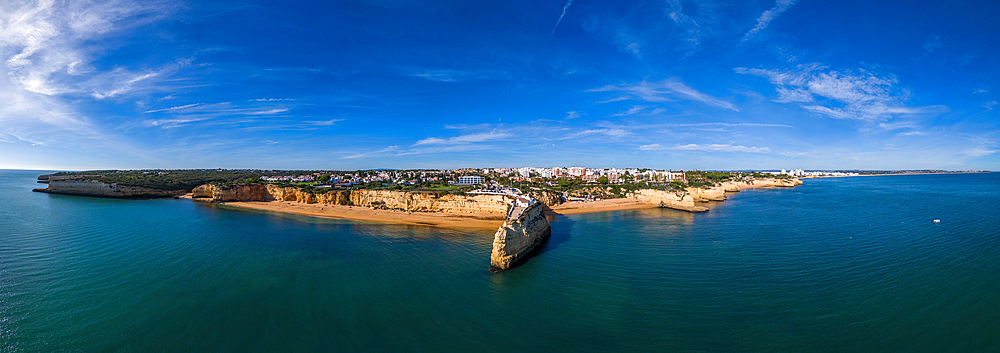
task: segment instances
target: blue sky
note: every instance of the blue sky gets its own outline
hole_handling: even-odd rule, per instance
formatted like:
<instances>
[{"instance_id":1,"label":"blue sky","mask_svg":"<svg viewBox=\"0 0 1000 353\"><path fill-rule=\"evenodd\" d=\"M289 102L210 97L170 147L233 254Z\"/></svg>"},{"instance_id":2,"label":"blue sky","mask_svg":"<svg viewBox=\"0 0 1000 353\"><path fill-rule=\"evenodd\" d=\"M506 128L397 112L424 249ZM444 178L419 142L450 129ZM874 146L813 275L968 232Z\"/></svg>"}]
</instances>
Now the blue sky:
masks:
<instances>
[{"instance_id":1,"label":"blue sky","mask_svg":"<svg viewBox=\"0 0 1000 353\"><path fill-rule=\"evenodd\" d=\"M0 3L0 168L65 169L126 168L261 168L304 169L426 168L547 166L640 167L671 169L1000 169L1000 39L999 2L846 1L775 0L765 1L321 1L313 2L159 1L7 1Z\"/></svg>"}]
</instances>

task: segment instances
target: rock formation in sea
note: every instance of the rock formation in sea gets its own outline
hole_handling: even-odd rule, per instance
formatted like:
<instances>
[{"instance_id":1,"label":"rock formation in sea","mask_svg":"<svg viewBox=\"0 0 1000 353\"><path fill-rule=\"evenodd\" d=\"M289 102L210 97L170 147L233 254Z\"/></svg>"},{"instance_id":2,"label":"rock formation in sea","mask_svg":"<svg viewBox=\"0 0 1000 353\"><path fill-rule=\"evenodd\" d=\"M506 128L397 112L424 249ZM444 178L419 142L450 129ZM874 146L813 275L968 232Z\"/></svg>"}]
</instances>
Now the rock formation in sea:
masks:
<instances>
[{"instance_id":1,"label":"rock formation in sea","mask_svg":"<svg viewBox=\"0 0 1000 353\"><path fill-rule=\"evenodd\" d=\"M695 205L695 200L689 192L685 190L681 191L677 191L650 189L640 189L629 194L630 197L640 201L658 206L658 207L682 210L692 212L707 212L708 208Z\"/></svg>"},{"instance_id":2,"label":"rock formation in sea","mask_svg":"<svg viewBox=\"0 0 1000 353\"><path fill-rule=\"evenodd\" d=\"M544 214L542 205L536 202L526 208L517 216L508 218L495 234L491 256L491 266L504 270L509 269L523 261L541 244L550 236L551 230L548 220Z\"/></svg>"},{"instance_id":3,"label":"rock formation in sea","mask_svg":"<svg viewBox=\"0 0 1000 353\"><path fill-rule=\"evenodd\" d=\"M695 202L720 201L724 201L726 198L725 194L726 190L723 186L715 186L706 188L698 187L690 187L685 189L691 196Z\"/></svg>"}]
</instances>

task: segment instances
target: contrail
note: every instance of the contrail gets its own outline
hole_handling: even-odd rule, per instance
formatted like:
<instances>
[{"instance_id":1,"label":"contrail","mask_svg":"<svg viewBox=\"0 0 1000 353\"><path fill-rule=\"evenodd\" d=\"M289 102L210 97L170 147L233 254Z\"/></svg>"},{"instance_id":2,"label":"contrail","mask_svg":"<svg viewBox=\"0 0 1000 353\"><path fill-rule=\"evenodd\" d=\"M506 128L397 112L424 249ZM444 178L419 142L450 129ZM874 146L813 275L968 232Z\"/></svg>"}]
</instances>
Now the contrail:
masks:
<instances>
[{"instance_id":1,"label":"contrail","mask_svg":"<svg viewBox=\"0 0 1000 353\"><path fill-rule=\"evenodd\" d=\"M568 0L564 6L563 10L552 31L549 36L552 36L562 19L565 15L573 0Z\"/></svg>"}]
</instances>

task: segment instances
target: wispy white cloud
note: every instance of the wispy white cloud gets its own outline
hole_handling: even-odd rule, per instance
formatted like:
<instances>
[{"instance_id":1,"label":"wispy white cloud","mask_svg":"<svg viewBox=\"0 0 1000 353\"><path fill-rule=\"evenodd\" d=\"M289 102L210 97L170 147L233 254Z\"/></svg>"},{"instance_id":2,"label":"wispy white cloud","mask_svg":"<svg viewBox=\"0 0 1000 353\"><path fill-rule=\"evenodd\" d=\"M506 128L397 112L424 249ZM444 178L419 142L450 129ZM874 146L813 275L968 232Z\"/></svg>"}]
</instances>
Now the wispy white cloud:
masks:
<instances>
[{"instance_id":1,"label":"wispy white cloud","mask_svg":"<svg viewBox=\"0 0 1000 353\"><path fill-rule=\"evenodd\" d=\"M647 106L639 106L637 105L632 107L625 111L617 113L610 114L610 116L624 116L633 115L639 113L644 110L651 107Z\"/></svg>"},{"instance_id":2,"label":"wispy white cloud","mask_svg":"<svg viewBox=\"0 0 1000 353\"><path fill-rule=\"evenodd\" d=\"M943 44L941 40L939 35L933 36L924 43L922 47L925 52L925 55L929 55L942 48L943 48Z\"/></svg>"},{"instance_id":3,"label":"wispy white cloud","mask_svg":"<svg viewBox=\"0 0 1000 353\"><path fill-rule=\"evenodd\" d=\"M976 90L972 93L986 93L990 92L986 89L979 89L977 90Z\"/></svg>"},{"instance_id":4,"label":"wispy white cloud","mask_svg":"<svg viewBox=\"0 0 1000 353\"><path fill-rule=\"evenodd\" d=\"M981 157L989 155L998 152L995 150L989 150L978 148L974 148L972 149L968 149L963 151L964 154L975 157Z\"/></svg>"},{"instance_id":5,"label":"wispy white cloud","mask_svg":"<svg viewBox=\"0 0 1000 353\"><path fill-rule=\"evenodd\" d=\"M568 111L567 114L567 116L563 119L568 120L578 118L581 116L578 112L574 111Z\"/></svg>"},{"instance_id":6,"label":"wispy white cloud","mask_svg":"<svg viewBox=\"0 0 1000 353\"><path fill-rule=\"evenodd\" d=\"M731 103L696 90L675 79L668 79L658 82L652 82L644 81L634 84L610 85L589 90L587 92L620 92L626 94L630 99L639 100L650 102L668 102L680 99L695 100L711 106L737 111L739 110Z\"/></svg>"},{"instance_id":7,"label":"wispy white cloud","mask_svg":"<svg viewBox=\"0 0 1000 353\"><path fill-rule=\"evenodd\" d=\"M748 31L741 40L742 43L750 39L757 33L764 29L774 20L796 3L798 0L777 0L772 8L762 13L760 17L758 17L755 27Z\"/></svg>"},{"instance_id":8,"label":"wispy white cloud","mask_svg":"<svg viewBox=\"0 0 1000 353\"><path fill-rule=\"evenodd\" d=\"M148 127L157 127L167 129L171 129L186 126L192 123L211 119L211 116L189 116L187 117L159 119L152 119L143 121L142 125Z\"/></svg>"},{"instance_id":9,"label":"wispy white cloud","mask_svg":"<svg viewBox=\"0 0 1000 353\"><path fill-rule=\"evenodd\" d=\"M403 69L405 75L412 77L416 77L439 82L464 82L478 80L496 80L509 79L510 75L506 72L497 70L465 70L443 69L411 69Z\"/></svg>"},{"instance_id":10,"label":"wispy white cloud","mask_svg":"<svg viewBox=\"0 0 1000 353\"><path fill-rule=\"evenodd\" d=\"M721 20L721 16L716 10L716 3L709 1L696 2L694 6L690 6L686 7L683 1L679 0L667 0L664 12L674 25L682 30L679 39L683 42L682 47L687 50L687 54L694 53L700 49L702 40L718 34L718 27Z\"/></svg>"},{"instance_id":11,"label":"wispy white cloud","mask_svg":"<svg viewBox=\"0 0 1000 353\"><path fill-rule=\"evenodd\" d=\"M782 103L803 102L811 102L814 100L812 94L806 90L802 88L795 88L775 87L778 94L778 98L774 99L774 102Z\"/></svg>"},{"instance_id":12,"label":"wispy white cloud","mask_svg":"<svg viewBox=\"0 0 1000 353\"><path fill-rule=\"evenodd\" d=\"M343 157L345 159L353 159L369 157L394 152L400 149L398 146L389 146L380 150L369 152L350 155Z\"/></svg>"},{"instance_id":13,"label":"wispy white cloud","mask_svg":"<svg viewBox=\"0 0 1000 353\"><path fill-rule=\"evenodd\" d=\"M740 145L720 144L689 144L683 145L665 146L658 144L648 144L639 146L640 150L648 151L669 150L705 151L710 152L723 152L766 153L770 153L770 148L749 147Z\"/></svg>"},{"instance_id":14,"label":"wispy white cloud","mask_svg":"<svg viewBox=\"0 0 1000 353\"><path fill-rule=\"evenodd\" d=\"M773 127L790 128L794 127L790 125L780 124L751 123L733 123L711 122L706 123L697 123L675 124L665 124L665 126L678 127L687 127L710 126L740 127Z\"/></svg>"},{"instance_id":15,"label":"wispy white cloud","mask_svg":"<svg viewBox=\"0 0 1000 353\"><path fill-rule=\"evenodd\" d=\"M774 70L747 68L735 68L736 73L766 77L775 87L779 97L774 102L787 103L814 103L799 105L805 110L837 119L876 120L884 120L895 115L920 114L929 114L943 111L948 109L942 106L908 107L904 103L910 96L909 90L899 87L897 78L892 75L879 75L865 69L840 71L829 70L826 66L815 64L798 65L795 70ZM820 102L815 101L815 97L827 98Z\"/></svg>"},{"instance_id":16,"label":"wispy white cloud","mask_svg":"<svg viewBox=\"0 0 1000 353\"><path fill-rule=\"evenodd\" d=\"M250 111L245 113L245 114L256 115L270 115L277 114L285 112L286 112L290 109L284 108L274 108L272 109L263 110L255 111Z\"/></svg>"},{"instance_id":17,"label":"wispy white cloud","mask_svg":"<svg viewBox=\"0 0 1000 353\"><path fill-rule=\"evenodd\" d=\"M425 145L442 145L467 144L507 138L511 136L509 133L477 133L475 134L470 134L447 138L443 138L431 137L420 140L413 144L416 146Z\"/></svg>"},{"instance_id":18,"label":"wispy white cloud","mask_svg":"<svg viewBox=\"0 0 1000 353\"><path fill-rule=\"evenodd\" d=\"M558 26L565 15L573 0L568 0L565 4L562 10L562 12L557 21L550 34L550 36L553 35Z\"/></svg>"},{"instance_id":19,"label":"wispy white cloud","mask_svg":"<svg viewBox=\"0 0 1000 353\"><path fill-rule=\"evenodd\" d=\"M248 123L259 124L261 118L273 118L292 109L283 102L267 101L260 102L252 100L247 103L222 102L218 103L195 103L156 109L147 110L142 113L157 117L142 121L138 126L145 127L170 128L177 128L198 123L202 125L208 124L217 125L242 125ZM298 121L280 126L260 125L262 129L293 128L305 128L329 125L343 119L334 119L325 121Z\"/></svg>"},{"instance_id":20,"label":"wispy white cloud","mask_svg":"<svg viewBox=\"0 0 1000 353\"><path fill-rule=\"evenodd\" d=\"M346 120L344 119L329 119L331 120L315 121L307 121L304 123L316 126L331 126L338 122Z\"/></svg>"},{"instance_id":21,"label":"wispy white cloud","mask_svg":"<svg viewBox=\"0 0 1000 353\"><path fill-rule=\"evenodd\" d=\"M642 31L634 29L630 26L628 22L618 18L609 18L602 21L589 21L583 23L583 28L596 37L602 40L608 41L615 45L620 51L631 55L641 62L644 58L642 51L645 43L643 36L639 35Z\"/></svg>"},{"instance_id":22,"label":"wispy white cloud","mask_svg":"<svg viewBox=\"0 0 1000 353\"><path fill-rule=\"evenodd\" d=\"M194 104L190 104L165 108L160 109L148 110L144 112L146 114L159 112L172 111L180 110L190 108L196 107L204 105L203 103L192 103Z\"/></svg>"},{"instance_id":23,"label":"wispy white cloud","mask_svg":"<svg viewBox=\"0 0 1000 353\"><path fill-rule=\"evenodd\" d=\"M917 127L916 123L908 121L901 121L903 122L887 123L879 123L878 126L884 130L889 131L900 129L909 128L915 128Z\"/></svg>"},{"instance_id":24,"label":"wispy white cloud","mask_svg":"<svg viewBox=\"0 0 1000 353\"><path fill-rule=\"evenodd\" d=\"M259 102L267 102L288 101L295 101L298 99L286 98L260 98L256 99L252 99L248 101Z\"/></svg>"},{"instance_id":25,"label":"wispy white cloud","mask_svg":"<svg viewBox=\"0 0 1000 353\"><path fill-rule=\"evenodd\" d=\"M996 101L990 101L982 104L983 107L989 109L987 110L992 110L994 106L995 106L999 103Z\"/></svg>"},{"instance_id":26,"label":"wispy white cloud","mask_svg":"<svg viewBox=\"0 0 1000 353\"><path fill-rule=\"evenodd\" d=\"M116 33L154 21L170 14L173 9L161 1L136 2L121 0L95 2L85 1L56 2L50 1L9 0L0 3L0 70L5 76L0 82L0 97L5 97L0 104L0 133L37 145L42 145L57 141L62 146L105 146L109 144L122 144L121 139L111 138L84 114L78 112L75 104L70 104L69 100L101 99L123 95L149 84L166 73L163 69L138 69L133 71L120 66L104 73L91 64L103 53L102 40Z\"/></svg>"}]
</instances>

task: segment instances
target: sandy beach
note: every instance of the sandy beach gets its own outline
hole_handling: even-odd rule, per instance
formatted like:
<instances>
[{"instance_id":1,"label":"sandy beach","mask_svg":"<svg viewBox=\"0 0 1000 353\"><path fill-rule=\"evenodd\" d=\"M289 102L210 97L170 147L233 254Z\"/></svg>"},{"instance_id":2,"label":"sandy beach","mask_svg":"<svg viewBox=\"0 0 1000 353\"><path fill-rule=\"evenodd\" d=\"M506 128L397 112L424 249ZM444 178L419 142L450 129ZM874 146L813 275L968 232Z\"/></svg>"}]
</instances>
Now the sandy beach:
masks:
<instances>
[{"instance_id":1,"label":"sandy beach","mask_svg":"<svg viewBox=\"0 0 1000 353\"><path fill-rule=\"evenodd\" d=\"M310 216L373 222L452 228L497 229L504 222L504 215L492 213L447 214L443 213L413 212L412 213L388 210L374 210L367 207L313 204L308 204L286 201L267 201L263 202L225 202L224 205L277 212L282 212Z\"/></svg>"}]
</instances>

